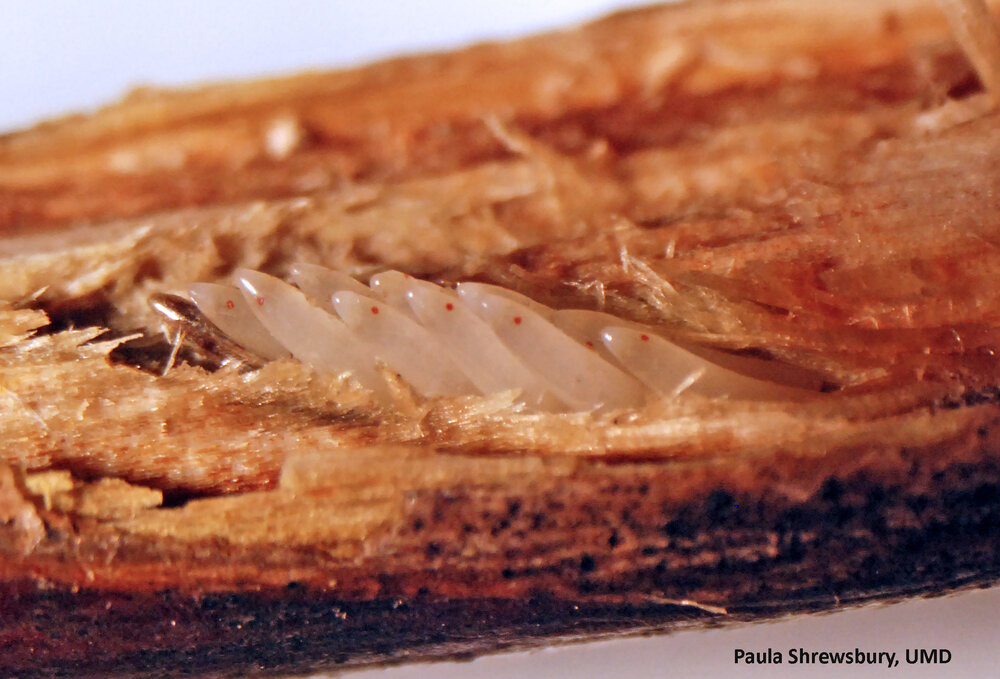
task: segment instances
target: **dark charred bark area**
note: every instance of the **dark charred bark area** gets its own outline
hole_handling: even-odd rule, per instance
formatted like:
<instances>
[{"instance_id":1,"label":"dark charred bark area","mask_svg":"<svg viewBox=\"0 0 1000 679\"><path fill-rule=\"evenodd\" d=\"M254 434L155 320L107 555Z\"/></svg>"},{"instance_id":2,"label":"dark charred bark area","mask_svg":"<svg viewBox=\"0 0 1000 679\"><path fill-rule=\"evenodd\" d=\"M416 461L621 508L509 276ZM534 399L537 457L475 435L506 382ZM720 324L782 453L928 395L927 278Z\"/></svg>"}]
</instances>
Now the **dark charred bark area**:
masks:
<instances>
[{"instance_id":1,"label":"dark charred bark area","mask_svg":"<svg viewBox=\"0 0 1000 679\"><path fill-rule=\"evenodd\" d=\"M290 674L413 660L470 658L483 652L532 647L555 637L624 634L761 619L785 612L813 612L853 604L991 583L1000 575L1000 466L994 461L948 466L930 475L927 486L916 462L907 482L887 484L861 474L828 480L806 503L777 503L763 496L717 489L683 506L657 508L643 483L607 490L613 501L595 497L595 505L619 509L618 516L604 515L608 535L606 553L588 549L576 561L553 566L556 577L575 581L579 598L540 591L524 598L442 598L420 590L413 596L390 596L398 584L389 576L382 583L387 596L370 601L345 601L294 581L284 588L213 593L70 590L25 579L5 582L1 588L0 635L4 648L0 672L9 677L192 676L236 677L263 671ZM523 522L560 521L558 508L548 516L538 508L509 506L506 514L487 518L502 530L518 530ZM728 602L725 613L631 596L638 592L663 592L664 600L696 591L706 599ZM634 571L602 576L600 567L610 553L631 547L637 554ZM536 578L543 574L504 569L498 575L503 579ZM428 540L427 552L442 552L446 547ZM421 533L426 528L418 516L410 530ZM768 555L747 545L773 545Z\"/></svg>"}]
</instances>

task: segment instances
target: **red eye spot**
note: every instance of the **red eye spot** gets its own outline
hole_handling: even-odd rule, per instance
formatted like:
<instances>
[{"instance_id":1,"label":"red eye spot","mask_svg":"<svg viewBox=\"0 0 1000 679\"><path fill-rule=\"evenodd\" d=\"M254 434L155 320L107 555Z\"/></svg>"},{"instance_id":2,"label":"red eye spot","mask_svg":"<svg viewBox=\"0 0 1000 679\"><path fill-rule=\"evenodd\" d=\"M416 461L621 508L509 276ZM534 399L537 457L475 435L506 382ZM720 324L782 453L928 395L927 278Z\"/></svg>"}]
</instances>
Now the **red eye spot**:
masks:
<instances>
[{"instance_id":1,"label":"red eye spot","mask_svg":"<svg viewBox=\"0 0 1000 679\"><path fill-rule=\"evenodd\" d=\"M232 300L226 300L225 305L227 309L234 309L235 305L234 301Z\"/></svg>"},{"instance_id":2,"label":"red eye spot","mask_svg":"<svg viewBox=\"0 0 1000 679\"><path fill-rule=\"evenodd\" d=\"M379 312L379 308L376 306L372 306L371 309L371 313L377 315Z\"/></svg>"},{"instance_id":3,"label":"red eye spot","mask_svg":"<svg viewBox=\"0 0 1000 679\"><path fill-rule=\"evenodd\" d=\"M641 341L645 341L643 342L649 341L649 336L645 334L642 334L640 337Z\"/></svg>"},{"instance_id":4,"label":"red eye spot","mask_svg":"<svg viewBox=\"0 0 1000 679\"><path fill-rule=\"evenodd\" d=\"M590 341L586 341L585 344L588 347L593 348L594 346L592 342Z\"/></svg>"},{"instance_id":5,"label":"red eye spot","mask_svg":"<svg viewBox=\"0 0 1000 679\"><path fill-rule=\"evenodd\" d=\"M522 322L522 317L516 315L513 319L514 324L519 326Z\"/></svg>"},{"instance_id":6,"label":"red eye spot","mask_svg":"<svg viewBox=\"0 0 1000 679\"><path fill-rule=\"evenodd\" d=\"M264 302L264 298L262 297L258 297L257 296L256 301L259 306L263 306Z\"/></svg>"},{"instance_id":7,"label":"red eye spot","mask_svg":"<svg viewBox=\"0 0 1000 679\"><path fill-rule=\"evenodd\" d=\"M450 303L446 303L445 307L447 311L452 311L454 307L452 303L448 302Z\"/></svg>"}]
</instances>

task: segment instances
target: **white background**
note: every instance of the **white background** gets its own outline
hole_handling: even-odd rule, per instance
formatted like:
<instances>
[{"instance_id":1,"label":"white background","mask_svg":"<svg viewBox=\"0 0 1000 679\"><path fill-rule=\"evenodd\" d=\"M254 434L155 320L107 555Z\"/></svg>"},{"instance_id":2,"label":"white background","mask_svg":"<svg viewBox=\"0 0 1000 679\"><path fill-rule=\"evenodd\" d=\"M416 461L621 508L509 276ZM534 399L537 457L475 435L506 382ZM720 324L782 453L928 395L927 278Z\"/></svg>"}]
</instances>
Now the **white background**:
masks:
<instances>
[{"instance_id":1,"label":"white background","mask_svg":"<svg viewBox=\"0 0 1000 679\"><path fill-rule=\"evenodd\" d=\"M178 84L232 77L271 74L348 64L395 54L516 35L528 28L549 27L593 17L623 3L619 0L494 0L463 2L452 0L330 0L175 0L155 2L136 0L0 0L0 131L22 126L42 117L94 106L117 97L132 86L151 83Z\"/></svg>"},{"instance_id":2,"label":"white background","mask_svg":"<svg viewBox=\"0 0 1000 679\"><path fill-rule=\"evenodd\" d=\"M119 0L0 0L0 131L13 129L47 117L97 106L140 84L180 84L221 78L270 74L348 64L387 55L502 37L588 18L619 4L610 0L488 0L479 2L374 0L327 2L316 0L177 0L159 3ZM483 658L473 662L406 666L351 675L356 679L464 679L470 677L517 677L527 679L558 676L579 679L694 677L770 677L898 676L913 679L941 676L1000 677L1000 589L970 592L955 596L728 629L686 632L651 638L620 640ZM902 666L843 672L833 668L790 666L750 667L733 665L734 648L765 650L768 646L787 652L787 648L891 650L901 655L910 647L950 648L954 660L945 668Z\"/></svg>"}]
</instances>

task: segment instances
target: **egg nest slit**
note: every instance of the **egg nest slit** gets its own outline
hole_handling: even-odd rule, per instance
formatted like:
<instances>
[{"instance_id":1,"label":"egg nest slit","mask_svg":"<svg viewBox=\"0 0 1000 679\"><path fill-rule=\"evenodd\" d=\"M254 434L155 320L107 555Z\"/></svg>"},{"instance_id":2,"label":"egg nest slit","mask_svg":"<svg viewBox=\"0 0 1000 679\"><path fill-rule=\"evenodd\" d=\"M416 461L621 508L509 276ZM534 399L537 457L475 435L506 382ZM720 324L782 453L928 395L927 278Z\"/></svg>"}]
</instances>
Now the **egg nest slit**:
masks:
<instances>
[{"instance_id":1,"label":"egg nest slit","mask_svg":"<svg viewBox=\"0 0 1000 679\"><path fill-rule=\"evenodd\" d=\"M192 299L209 321L236 343L261 358L271 360L292 356L318 369L335 374L349 374L387 406L389 397L380 367L401 378L421 397L513 394L515 402L532 410L564 412L637 408L653 398L697 394L710 397L758 400L794 400L813 396L822 384L817 377L800 372L797 386L779 385L776 379L793 377L791 366L770 370L767 362L742 359L743 372L735 372L661 338L653 329L596 311L551 308L503 287L467 282L445 288L393 270L372 274L367 287L345 273L300 263L291 267L291 285L257 272L242 270L233 275L239 286L199 283L190 287ZM729 355L730 365L741 360Z\"/></svg>"}]
</instances>

